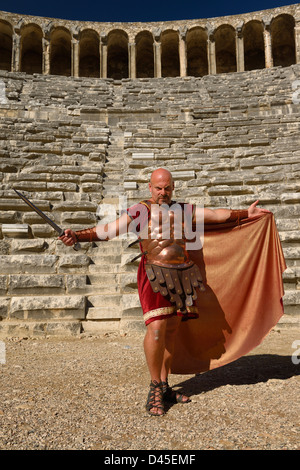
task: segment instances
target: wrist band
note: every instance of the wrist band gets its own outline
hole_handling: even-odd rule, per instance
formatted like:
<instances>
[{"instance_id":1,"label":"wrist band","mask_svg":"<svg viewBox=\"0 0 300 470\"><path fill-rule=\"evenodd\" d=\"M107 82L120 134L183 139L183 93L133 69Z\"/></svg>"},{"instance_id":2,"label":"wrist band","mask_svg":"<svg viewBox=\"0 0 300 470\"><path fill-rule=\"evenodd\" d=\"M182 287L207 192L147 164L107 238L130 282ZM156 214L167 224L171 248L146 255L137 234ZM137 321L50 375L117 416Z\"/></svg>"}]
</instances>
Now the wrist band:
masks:
<instances>
[{"instance_id":1,"label":"wrist band","mask_svg":"<svg viewBox=\"0 0 300 470\"><path fill-rule=\"evenodd\" d=\"M94 228L90 228L74 232L79 242L86 242L99 241L99 239L96 232L96 227L92 227Z\"/></svg>"},{"instance_id":2,"label":"wrist band","mask_svg":"<svg viewBox=\"0 0 300 470\"><path fill-rule=\"evenodd\" d=\"M237 221L238 226L240 222L240 220L247 218L248 218L248 210L231 210L230 217L226 220L231 221Z\"/></svg>"}]
</instances>

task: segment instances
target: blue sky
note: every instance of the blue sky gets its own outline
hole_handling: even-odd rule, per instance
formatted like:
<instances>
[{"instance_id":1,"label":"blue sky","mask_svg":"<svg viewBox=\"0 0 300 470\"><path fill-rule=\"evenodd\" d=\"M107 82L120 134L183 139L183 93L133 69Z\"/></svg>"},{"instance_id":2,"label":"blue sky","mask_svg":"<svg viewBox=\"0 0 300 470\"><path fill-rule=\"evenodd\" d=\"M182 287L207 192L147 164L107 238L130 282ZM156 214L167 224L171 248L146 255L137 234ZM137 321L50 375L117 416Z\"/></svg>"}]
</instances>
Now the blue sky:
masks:
<instances>
[{"instance_id":1,"label":"blue sky","mask_svg":"<svg viewBox=\"0 0 300 470\"><path fill-rule=\"evenodd\" d=\"M68 0L52 0L41 2L41 0L12 0L1 0L0 5L0 10L16 13L55 18L86 21L109 22L131 22L164 21L191 19L210 18L218 16L233 15L248 12L273 8L293 4L298 2L278 0L254 0L250 2L249 0L241 1L235 0L230 2L189 0L148 0L148 2L141 0L132 1L128 0L76 0L72 1Z\"/></svg>"}]
</instances>

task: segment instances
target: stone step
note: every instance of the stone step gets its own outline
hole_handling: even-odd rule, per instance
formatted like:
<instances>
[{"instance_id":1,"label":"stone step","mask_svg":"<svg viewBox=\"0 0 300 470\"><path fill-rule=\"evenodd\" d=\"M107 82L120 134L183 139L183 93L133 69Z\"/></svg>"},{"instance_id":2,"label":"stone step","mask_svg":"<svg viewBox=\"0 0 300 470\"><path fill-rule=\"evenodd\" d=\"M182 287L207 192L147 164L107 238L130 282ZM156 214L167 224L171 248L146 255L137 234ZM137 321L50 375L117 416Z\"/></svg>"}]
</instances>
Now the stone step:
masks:
<instances>
[{"instance_id":1,"label":"stone step","mask_svg":"<svg viewBox=\"0 0 300 470\"><path fill-rule=\"evenodd\" d=\"M86 310L86 301L85 296L75 295L68 296L66 295L61 295L59 296L35 296L15 297L11 297L10 304L9 318L13 320L15 319L41 321L46 318L50 320L55 319L81 320L81 319L85 318Z\"/></svg>"},{"instance_id":2,"label":"stone step","mask_svg":"<svg viewBox=\"0 0 300 470\"><path fill-rule=\"evenodd\" d=\"M103 307L97 307L89 308L88 312L87 313L86 320L110 320L121 319L122 315L122 313L121 309L116 308L112 306L105 306Z\"/></svg>"},{"instance_id":3,"label":"stone step","mask_svg":"<svg viewBox=\"0 0 300 470\"><path fill-rule=\"evenodd\" d=\"M0 322L0 338L6 339L10 337L24 338L31 337L37 337L60 336L64 338L71 336L79 336L82 330L82 321L78 320L65 320L58 319L52 320L48 318L39 321L19 320L5 320Z\"/></svg>"},{"instance_id":4,"label":"stone step","mask_svg":"<svg viewBox=\"0 0 300 470\"><path fill-rule=\"evenodd\" d=\"M88 296L93 295L91 296L104 295L113 295L118 294L120 290L119 287L118 283L113 283L111 284L105 284L99 285L101 284L96 284L86 285L83 290L84 295Z\"/></svg>"},{"instance_id":5,"label":"stone step","mask_svg":"<svg viewBox=\"0 0 300 470\"><path fill-rule=\"evenodd\" d=\"M88 273L89 277L91 275L96 275L104 273L114 273L116 274L121 272L122 270L120 264L110 264L112 263L107 264L103 262L104 263L98 264L93 264L89 265Z\"/></svg>"},{"instance_id":6,"label":"stone step","mask_svg":"<svg viewBox=\"0 0 300 470\"><path fill-rule=\"evenodd\" d=\"M110 308L120 309L121 305L122 297L120 294L106 294L100 295L102 294L98 295L91 295L87 296L89 304L90 304L89 308L93 307L97 307Z\"/></svg>"},{"instance_id":7,"label":"stone step","mask_svg":"<svg viewBox=\"0 0 300 470\"><path fill-rule=\"evenodd\" d=\"M90 274L88 277L89 280L91 285L97 288L101 288L101 289L105 287L110 290L111 289L116 285L119 283L119 278L118 274L114 273L108 273L104 273L94 274Z\"/></svg>"},{"instance_id":8,"label":"stone step","mask_svg":"<svg viewBox=\"0 0 300 470\"><path fill-rule=\"evenodd\" d=\"M88 266L91 268L94 264L94 266L98 266L100 267L103 265L108 265L106 264L113 265L120 264L121 262L122 254L121 252L117 254L110 254L96 255L92 257L92 259L93 265L92 265Z\"/></svg>"}]
</instances>

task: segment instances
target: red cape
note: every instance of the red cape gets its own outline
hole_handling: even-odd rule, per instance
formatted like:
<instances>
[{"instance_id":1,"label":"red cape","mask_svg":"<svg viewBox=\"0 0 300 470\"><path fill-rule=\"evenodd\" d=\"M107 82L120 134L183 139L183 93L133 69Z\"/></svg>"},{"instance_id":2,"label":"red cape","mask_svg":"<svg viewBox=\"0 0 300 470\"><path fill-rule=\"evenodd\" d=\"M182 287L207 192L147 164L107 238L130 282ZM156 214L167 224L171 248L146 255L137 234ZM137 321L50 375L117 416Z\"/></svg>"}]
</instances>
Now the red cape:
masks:
<instances>
[{"instance_id":1,"label":"red cape","mask_svg":"<svg viewBox=\"0 0 300 470\"><path fill-rule=\"evenodd\" d=\"M181 323L176 340L175 349L171 372L178 374L190 374L202 372L222 366L233 361L246 354L261 343L264 338L276 324L284 313L282 299L284 293L282 275L286 267L281 245L273 214L269 213L255 218L242 220L240 226L234 226L230 223L205 226L203 250L190 252L191 258L200 266L206 291L198 295L199 318Z\"/></svg>"}]
</instances>

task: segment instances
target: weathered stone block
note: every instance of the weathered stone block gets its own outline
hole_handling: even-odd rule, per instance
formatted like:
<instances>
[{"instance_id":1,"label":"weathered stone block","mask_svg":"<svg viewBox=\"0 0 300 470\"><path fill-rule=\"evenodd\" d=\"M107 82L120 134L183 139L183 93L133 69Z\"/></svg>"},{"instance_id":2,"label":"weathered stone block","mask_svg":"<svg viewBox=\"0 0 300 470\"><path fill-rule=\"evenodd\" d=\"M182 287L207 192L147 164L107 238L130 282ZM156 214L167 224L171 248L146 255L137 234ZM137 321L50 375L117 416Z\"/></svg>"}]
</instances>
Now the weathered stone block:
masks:
<instances>
[{"instance_id":1,"label":"weathered stone block","mask_svg":"<svg viewBox=\"0 0 300 470\"><path fill-rule=\"evenodd\" d=\"M102 188L102 184L98 183L88 182L84 182L86 183L82 183L81 187L84 192L88 193L92 192L96 192L100 194L101 194Z\"/></svg>"},{"instance_id":2,"label":"weathered stone block","mask_svg":"<svg viewBox=\"0 0 300 470\"><path fill-rule=\"evenodd\" d=\"M6 320L0 323L0 337L6 338L9 337L32 337L57 336L66 337L79 335L81 331L81 322L77 320L73 321L72 320L56 321L55 320L43 322L39 321L30 321L10 320Z\"/></svg>"},{"instance_id":3,"label":"weathered stone block","mask_svg":"<svg viewBox=\"0 0 300 470\"><path fill-rule=\"evenodd\" d=\"M2 272L7 274L36 273L42 274L45 273L54 273L56 269L57 256L53 255L13 255L11 256L7 255L2 255L0 258L0 268Z\"/></svg>"},{"instance_id":4,"label":"weathered stone block","mask_svg":"<svg viewBox=\"0 0 300 470\"><path fill-rule=\"evenodd\" d=\"M135 294L126 294L122 296L122 308L123 312L128 311L130 311L141 307L139 296L136 292Z\"/></svg>"},{"instance_id":5,"label":"weathered stone block","mask_svg":"<svg viewBox=\"0 0 300 470\"><path fill-rule=\"evenodd\" d=\"M174 179L184 180L188 180L192 179L196 177L196 175L195 171L173 171L171 172Z\"/></svg>"},{"instance_id":6,"label":"weathered stone block","mask_svg":"<svg viewBox=\"0 0 300 470\"><path fill-rule=\"evenodd\" d=\"M127 181L125 182L124 183L124 189L138 189L138 184L135 182L131 181Z\"/></svg>"},{"instance_id":7,"label":"weathered stone block","mask_svg":"<svg viewBox=\"0 0 300 470\"><path fill-rule=\"evenodd\" d=\"M70 274L72 275L66 275L66 289L68 294L83 294L86 292L87 286L87 276L83 274L84 275L78 274L80 275L73 274L75 275Z\"/></svg>"},{"instance_id":8,"label":"weathered stone block","mask_svg":"<svg viewBox=\"0 0 300 470\"><path fill-rule=\"evenodd\" d=\"M18 219L18 215L17 212L13 211L0 211L0 224L7 224L16 223Z\"/></svg>"},{"instance_id":9,"label":"weathered stone block","mask_svg":"<svg viewBox=\"0 0 300 470\"><path fill-rule=\"evenodd\" d=\"M7 279L8 279L6 275L0 275L0 295L5 295L7 291Z\"/></svg>"},{"instance_id":10,"label":"weathered stone block","mask_svg":"<svg viewBox=\"0 0 300 470\"><path fill-rule=\"evenodd\" d=\"M60 318L65 319L85 319L85 312L86 300L84 296L39 296L31 297L12 297L10 308L10 318L21 319L27 320L56 319Z\"/></svg>"},{"instance_id":11,"label":"weathered stone block","mask_svg":"<svg viewBox=\"0 0 300 470\"><path fill-rule=\"evenodd\" d=\"M96 224L97 218L95 213L87 212L83 211L80 211L76 212L66 212L62 213L61 218L61 224L85 224L89 225Z\"/></svg>"},{"instance_id":12,"label":"weathered stone block","mask_svg":"<svg viewBox=\"0 0 300 470\"><path fill-rule=\"evenodd\" d=\"M120 287L122 292L127 292L136 291L137 289L137 273L134 271L130 272L128 272L120 274Z\"/></svg>"},{"instance_id":13,"label":"weathered stone block","mask_svg":"<svg viewBox=\"0 0 300 470\"><path fill-rule=\"evenodd\" d=\"M64 191L62 192L71 191L76 192L77 188L77 185L74 183L68 182L70 183L62 182L57 182L53 183L47 183L47 189L51 191Z\"/></svg>"},{"instance_id":14,"label":"weathered stone block","mask_svg":"<svg viewBox=\"0 0 300 470\"><path fill-rule=\"evenodd\" d=\"M106 320L100 319L102 320L94 320L86 321L82 322L82 326L83 332L91 334L96 334L106 332L114 332L119 331L120 324L120 320L119 319L113 320L112 319Z\"/></svg>"},{"instance_id":15,"label":"weathered stone block","mask_svg":"<svg viewBox=\"0 0 300 470\"><path fill-rule=\"evenodd\" d=\"M7 317L9 313L10 298L6 297L2 298L0 298L0 320L4 319L2 318L7 318Z\"/></svg>"},{"instance_id":16,"label":"weathered stone block","mask_svg":"<svg viewBox=\"0 0 300 470\"><path fill-rule=\"evenodd\" d=\"M149 153L143 152L134 152L136 153L132 153L132 159L135 160L141 160L143 161L148 160L154 160L155 158L155 154L152 152L147 152Z\"/></svg>"},{"instance_id":17,"label":"weathered stone block","mask_svg":"<svg viewBox=\"0 0 300 470\"><path fill-rule=\"evenodd\" d=\"M32 295L37 294L62 294L65 292L64 279L64 275L34 275L36 274L28 275L24 274L18 275L13 275L13 274L9 276L8 285L9 293L14 294Z\"/></svg>"},{"instance_id":18,"label":"weathered stone block","mask_svg":"<svg viewBox=\"0 0 300 470\"><path fill-rule=\"evenodd\" d=\"M86 318L88 320L118 320L121 318L122 312L120 309L117 309L109 307L91 307L93 308L89 308Z\"/></svg>"},{"instance_id":19,"label":"weathered stone block","mask_svg":"<svg viewBox=\"0 0 300 470\"><path fill-rule=\"evenodd\" d=\"M43 238L48 238L56 236L58 236L58 234L52 227L45 223L43 224L37 224L31 225L31 230L34 237Z\"/></svg>"},{"instance_id":20,"label":"weathered stone block","mask_svg":"<svg viewBox=\"0 0 300 470\"><path fill-rule=\"evenodd\" d=\"M90 259L87 255L75 254L70 254L68 255L62 255L59 260L58 267L58 272L62 273L77 272L77 273L82 272L86 272L87 268L90 263Z\"/></svg>"},{"instance_id":21,"label":"weathered stone block","mask_svg":"<svg viewBox=\"0 0 300 470\"><path fill-rule=\"evenodd\" d=\"M300 203L300 193L284 193L280 195L280 199L283 203L287 204Z\"/></svg>"},{"instance_id":22,"label":"weathered stone block","mask_svg":"<svg viewBox=\"0 0 300 470\"><path fill-rule=\"evenodd\" d=\"M65 202L54 204L53 210L56 211L85 211L95 212L97 208L98 207L94 204L90 202L86 201L75 201L69 202L65 201Z\"/></svg>"},{"instance_id":23,"label":"weathered stone block","mask_svg":"<svg viewBox=\"0 0 300 470\"><path fill-rule=\"evenodd\" d=\"M29 235L29 226L26 224L3 224L2 227L2 233L4 237L11 238L27 238Z\"/></svg>"},{"instance_id":24,"label":"weathered stone block","mask_svg":"<svg viewBox=\"0 0 300 470\"><path fill-rule=\"evenodd\" d=\"M43 252L47 249L47 245L45 241L43 240L35 239L31 239L29 240L13 240L11 244L11 253L14 254L20 253L35 252Z\"/></svg>"},{"instance_id":25,"label":"weathered stone block","mask_svg":"<svg viewBox=\"0 0 300 470\"><path fill-rule=\"evenodd\" d=\"M90 306L93 307L97 307L106 308L110 310L114 309L119 311L122 298L123 297L119 294L115 295L109 294L105 294L101 295L92 295L88 296L88 301Z\"/></svg>"}]
</instances>

